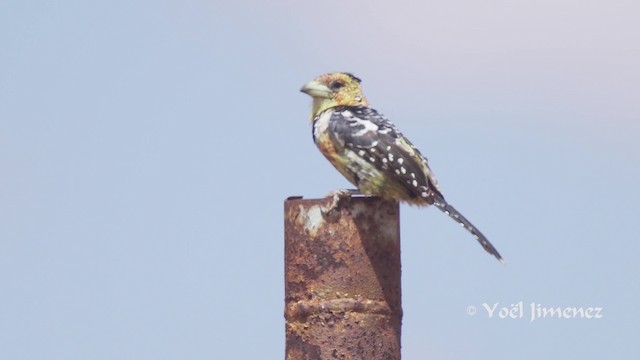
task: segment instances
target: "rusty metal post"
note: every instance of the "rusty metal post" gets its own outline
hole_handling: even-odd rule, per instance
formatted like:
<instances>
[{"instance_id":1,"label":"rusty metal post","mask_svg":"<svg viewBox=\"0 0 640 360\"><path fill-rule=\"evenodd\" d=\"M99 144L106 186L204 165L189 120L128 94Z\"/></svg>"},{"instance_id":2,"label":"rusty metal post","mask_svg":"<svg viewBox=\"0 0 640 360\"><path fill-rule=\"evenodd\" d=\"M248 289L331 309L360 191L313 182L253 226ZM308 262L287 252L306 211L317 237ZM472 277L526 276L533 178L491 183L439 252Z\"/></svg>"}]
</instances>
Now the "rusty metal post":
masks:
<instances>
[{"instance_id":1,"label":"rusty metal post","mask_svg":"<svg viewBox=\"0 0 640 360\"><path fill-rule=\"evenodd\" d=\"M332 203L331 198L309 200L292 198L285 201L285 290L286 360L363 359L400 359L400 342L402 311L401 302L399 204L370 197L354 197L338 208L336 216L326 217L322 211Z\"/></svg>"}]
</instances>

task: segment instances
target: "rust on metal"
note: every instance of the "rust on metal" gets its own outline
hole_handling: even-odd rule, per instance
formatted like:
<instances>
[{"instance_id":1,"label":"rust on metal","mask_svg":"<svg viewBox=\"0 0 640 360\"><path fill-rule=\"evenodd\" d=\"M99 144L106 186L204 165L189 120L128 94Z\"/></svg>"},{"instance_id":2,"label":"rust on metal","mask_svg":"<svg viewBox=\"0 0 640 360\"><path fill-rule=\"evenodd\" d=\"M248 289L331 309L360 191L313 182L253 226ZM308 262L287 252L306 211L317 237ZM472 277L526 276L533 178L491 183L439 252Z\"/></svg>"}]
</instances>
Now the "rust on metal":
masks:
<instances>
[{"instance_id":1,"label":"rust on metal","mask_svg":"<svg viewBox=\"0 0 640 360\"><path fill-rule=\"evenodd\" d=\"M400 337L402 313L401 302L399 213L398 203L385 201L372 197L354 197L339 206L337 215L330 222L323 211L333 202L331 197L323 199L286 199L285 204L285 290L286 360L317 359L400 359Z\"/></svg>"}]
</instances>

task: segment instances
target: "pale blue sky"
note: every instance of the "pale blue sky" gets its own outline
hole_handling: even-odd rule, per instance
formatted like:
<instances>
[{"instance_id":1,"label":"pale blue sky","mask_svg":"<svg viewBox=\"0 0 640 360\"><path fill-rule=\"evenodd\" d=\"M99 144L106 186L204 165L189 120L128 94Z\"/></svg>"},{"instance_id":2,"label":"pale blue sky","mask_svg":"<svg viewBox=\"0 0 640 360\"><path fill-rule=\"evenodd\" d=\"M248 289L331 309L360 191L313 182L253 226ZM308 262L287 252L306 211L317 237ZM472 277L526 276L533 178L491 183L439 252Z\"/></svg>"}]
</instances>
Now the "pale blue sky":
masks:
<instances>
[{"instance_id":1,"label":"pale blue sky","mask_svg":"<svg viewBox=\"0 0 640 360\"><path fill-rule=\"evenodd\" d=\"M298 89L319 73L348 70L360 77L371 104L390 118L428 156L446 197L489 237L509 263L505 268L484 252L470 235L436 209L402 208L403 300L403 358L408 359L634 359L640 351L637 335L640 321L640 277L638 227L640 139L640 4L636 1L505 1L389 2L375 1L271 2L165 1L20 1L0 2L0 342L0 359L282 359L284 355L283 282L283 200L290 195L319 196L349 185L318 152L310 137L309 98ZM603 307L603 319L500 320L481 313L469 317L465 309L485 303L509 305L520 301L548 306Z\"/></svg>"}]
</instances>

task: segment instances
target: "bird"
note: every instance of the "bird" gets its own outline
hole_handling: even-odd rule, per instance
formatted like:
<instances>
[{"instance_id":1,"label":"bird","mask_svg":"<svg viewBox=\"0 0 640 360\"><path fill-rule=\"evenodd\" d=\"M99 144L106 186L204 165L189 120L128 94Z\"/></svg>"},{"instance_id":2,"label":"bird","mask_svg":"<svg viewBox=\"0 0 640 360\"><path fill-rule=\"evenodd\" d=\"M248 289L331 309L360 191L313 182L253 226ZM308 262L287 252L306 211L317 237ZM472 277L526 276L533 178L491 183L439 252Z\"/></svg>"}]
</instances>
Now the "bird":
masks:
<instances>
[{"instance_id":1,"label":"bird","mask_svg":"<svg viewBox=\"0 0 640 360\"><path fill-rule=\"evenodd\" d=\"M361 79L348 72L332 72L317 77L303 86L300 91L312 97L311 114L313 140L321 152L338 171L351 183L356 186L360 194L380 197L385 200L398 201L419 206L433 205L449 216L472 234L484 249L504 264L504 259L486 237L472 223L450 204L445 199L425 156L402 134L390 120L369 105L361 86Z\"/></svg>"}]
</instances>

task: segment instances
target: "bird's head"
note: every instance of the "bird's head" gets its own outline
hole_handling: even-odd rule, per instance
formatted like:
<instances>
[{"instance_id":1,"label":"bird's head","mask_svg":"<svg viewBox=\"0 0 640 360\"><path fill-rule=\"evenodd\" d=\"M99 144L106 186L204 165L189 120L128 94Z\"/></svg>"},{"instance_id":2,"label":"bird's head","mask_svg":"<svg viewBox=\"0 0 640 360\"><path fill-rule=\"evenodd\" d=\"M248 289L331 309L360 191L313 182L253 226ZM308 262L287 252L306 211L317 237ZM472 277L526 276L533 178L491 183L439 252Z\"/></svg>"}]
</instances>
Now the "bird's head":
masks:
<instances>
[{"instance_id":1,"label":"bird's head","mask_svg":"<svg viewBox=\"0 0 640 360\"><path fill-rule=\"evenodd\" d=\"M302 87L301 91L307 94L313 98L311 119L328 108L339 106L368 106L368 102L363 94L360 84L361 80L350 73L344 73L337 72L326 74L319 76Z\"/></svg>"}]
</instances>

